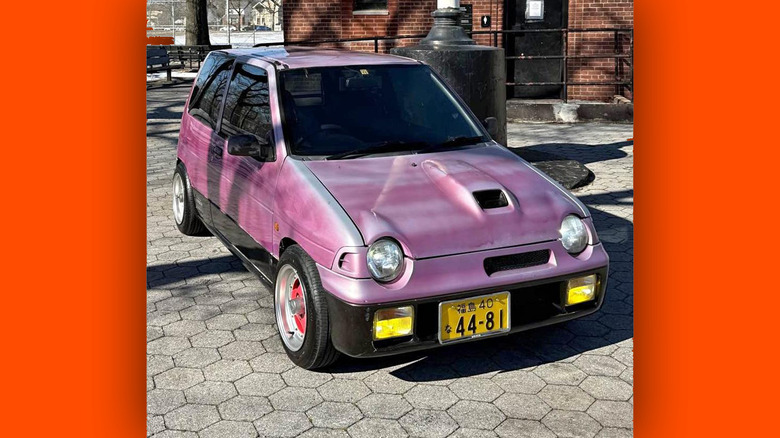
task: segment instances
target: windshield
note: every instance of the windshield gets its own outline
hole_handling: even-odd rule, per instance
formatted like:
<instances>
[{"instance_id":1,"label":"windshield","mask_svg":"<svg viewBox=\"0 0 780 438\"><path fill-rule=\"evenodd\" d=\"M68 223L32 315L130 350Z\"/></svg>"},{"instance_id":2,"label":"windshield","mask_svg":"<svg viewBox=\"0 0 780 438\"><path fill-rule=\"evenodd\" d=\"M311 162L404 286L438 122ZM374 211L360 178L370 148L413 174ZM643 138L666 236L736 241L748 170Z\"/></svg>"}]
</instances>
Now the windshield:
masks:
<instances>
[{"instance_id":1,"label":"windshield","mask_svg":"<svg viewBox=\"0 0 780 438\"><path fill-rule=\"evenodd\" d=\"M423 65L378 65L374 66L352 66L300 69L283 71L280 76L280 86L288 140L293 155L322 156L333 158L391 152L399 153L437 150L437 146L464 146L489 140L483 132L428 67Z\"/></svg>"}]
</instances>

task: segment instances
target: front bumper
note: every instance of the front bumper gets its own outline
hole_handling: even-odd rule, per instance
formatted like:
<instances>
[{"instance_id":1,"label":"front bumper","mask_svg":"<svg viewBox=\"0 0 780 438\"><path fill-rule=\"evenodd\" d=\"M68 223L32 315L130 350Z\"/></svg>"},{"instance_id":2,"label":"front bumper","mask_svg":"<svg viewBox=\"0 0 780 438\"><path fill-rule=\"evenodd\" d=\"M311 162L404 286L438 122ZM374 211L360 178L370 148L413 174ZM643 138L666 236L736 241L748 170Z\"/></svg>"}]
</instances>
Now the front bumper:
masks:
<instances>
[{"instance_id":1,"label":"front bumper","mask_svg":"<svg viewBox=\"0 0 780 438\"><path fill-rule=\"evenodd\" d=\"M368 305L352 304L344 301L332 294L327 294L330 318L332 342L337 350L352 357L374 357L436 347L441 345L438 340L438 306L440 302L503 291L511 293L511 330L500 335L518 332L574 319L593 313L601 307L605 294L608 270L607 265L599 268L560 276L515 284L478 289L432 297ZM375 311L381 308L406 306L414 306L414 333L408 336L377 341L373 341L373 321ZM598 273L600 280L595 300L568 307L563 306L566 283L569 278ZM482 336L458 342L466 342L486 338Z\"/></svg>"}]
</instances>

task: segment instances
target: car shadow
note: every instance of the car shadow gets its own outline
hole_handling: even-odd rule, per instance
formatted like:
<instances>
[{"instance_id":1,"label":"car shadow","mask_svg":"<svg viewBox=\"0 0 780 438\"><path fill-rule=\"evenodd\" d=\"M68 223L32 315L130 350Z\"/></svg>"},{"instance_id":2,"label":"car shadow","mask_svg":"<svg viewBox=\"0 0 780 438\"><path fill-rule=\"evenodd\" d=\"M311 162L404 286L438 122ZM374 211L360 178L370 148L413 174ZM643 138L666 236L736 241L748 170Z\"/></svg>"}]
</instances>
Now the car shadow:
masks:
<instances>
[{"instance_id":1,"label":"car shadow","mask_svg":"<svg viewBox=\"0 0 780 438\"><path fill-rule=\"evenodd\" d=\"M601 240L611 258L609 279L604 303L601 309L595 313L573 321L504 336L439 347L434 349L386 357L363 359L344 358L323 371L336 374L391 368L390 374L407 381L416 382L428 382L529 368L552 362L566 361L586 352L615 344L633 338L633 222L593 207L589 207L599 231ZM583 202L590 205L632 205L624 199L633 197L633 189L621 192L582 196ZM609 233L607 229L620 231L616 233Z\"/></svg>"},{"instance_id":2,"label":"car shadow","mask_svg":"<svg viewBox=\"0 0 780 438\"><path fill-rule=\"evenodd\" d=\"M527 161L533 163L538 162L560 160L575 160L585 165L590 163L622 158L626 157L627 153L620 149L634 144L633 139L619 142L600 144L549 143L530 146L511 147L510 149Z\"/></svg>"},{"instance_id":3,"label":"car shadow","mask_svg":"<svg viewBox=\"0 0 780 438\"><path fill-rule=\"evenodd\" d=\"M213 258L156 264L147 266L146 272L147 282L147 290L166 286L172 284L194 279L203 276L231 272L245 272L246 269L238 258L233 255L225 255Z\"/></svg>"}]
</instances>

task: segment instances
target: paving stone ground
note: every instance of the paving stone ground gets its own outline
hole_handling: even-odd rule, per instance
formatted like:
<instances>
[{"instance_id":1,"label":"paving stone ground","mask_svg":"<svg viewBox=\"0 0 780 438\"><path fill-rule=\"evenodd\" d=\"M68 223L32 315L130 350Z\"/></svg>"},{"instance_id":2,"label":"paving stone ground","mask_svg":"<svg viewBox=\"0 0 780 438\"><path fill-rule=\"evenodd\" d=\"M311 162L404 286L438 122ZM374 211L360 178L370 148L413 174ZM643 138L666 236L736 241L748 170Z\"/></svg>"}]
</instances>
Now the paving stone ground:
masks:
<instances>
[{"instance_id":1,"label":"paving stone ground","mask_svg":"<svg viewBox=\"0 0 780 438\"><path fill-rule=\"evenodd\" d=\"M172 218L170 185L181 113L189 84L149 88L147 98L147 382L148 436L165 437L331 436L335 437L458 436L608 437L633 435L633 156L633 125L609 124L552 125L548 124L510 124L509 129L510 146L554 154L584 163L594 174L592 183L574 192L591 209L598 232L612 260L606 301L601 311L584 319L524 333L410 355L368 360L344 359L326 372L309 372L293 366L285 356L275 328L271 292L213 237L188 237L178 233Z\"/></svg>"}]
</instances>

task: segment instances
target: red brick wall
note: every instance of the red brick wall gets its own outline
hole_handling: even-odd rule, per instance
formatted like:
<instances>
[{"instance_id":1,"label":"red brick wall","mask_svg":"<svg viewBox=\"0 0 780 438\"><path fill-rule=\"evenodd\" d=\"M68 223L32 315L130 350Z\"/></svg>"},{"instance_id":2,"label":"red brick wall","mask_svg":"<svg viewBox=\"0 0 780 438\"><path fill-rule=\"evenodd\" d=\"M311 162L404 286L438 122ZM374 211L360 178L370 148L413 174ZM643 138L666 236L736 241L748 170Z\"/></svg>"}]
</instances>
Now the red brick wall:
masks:
<instances>
[{"instance_id":1,"label":"red brick wall","mask_svg":"<svg viewBox=\"0 0 780 438\"><path fill-rule=\"evenodd\" d=\"M436 0L388 0L388 13L384 15L353 15L353 0L284 0L283 8L285 41L340 39L381 36L427 34L433 22L431 15L436 6ZM569 0L569 17L568 28L573 29L592 28L633 27L633 0ZM570 60L568 71L569 81L580 82L611 81L615 80L615 60L607 58L596 59ZM615 53L615 37L613 32L583 34L572 32L569 38L568 52L572 55ZM506 0L467 0L462 2L473 4L474 31L481 30L479 20L482 15L492 15L492 30L503 29L503 9ZM616 86L570 86L569 99L609 101L616 92ZM380 42L380 51L384 52L397 45L411 45L417 43L419 39ZM340 47L356 50L373 51L373 42L340 44ZM491 36L479 35L474 37L479 44L491 44ZM628 38L621 38L618 51L628 52ZM625 65L622 71L627 74L631 70Z\"/></svg>"},{"instance_id":2,"label":"red brick wall","mask_svg":"<svg viewBox=\"0 0 780 438\"><path fill-rule=\"evenodd\" d=\"M353 0L284 0L284 5L285 41L291 42L305 40L344 39L377 36L412 35L427 34L433 22L431 14L436 8L436 0L388 0L388 15L353 15ZM503 3L499 0L474 0L461 2L473 5L474 30L481 30L479 20L482 15L492 15L492 29L497 30L502 28ZM404 46L416 44L420 39L407 39L395 41L380 42L380 51L384 52L397 45ZM366 43L350 43L341 45L353 50L373 50L373 42ZM475 38L479 44L490 44L491 38L486 35L480 35Z\"/></svg>"},{"instance_id":3,"label":"red brick wall","mask_svg":"<svg viewBox=\"0 0 780 438\"><path fill-rule=\"evenodd\" d=\"M633 0L569 0L569 29L600 28L633 28ZM573 82L599 82L615 80L615 59L603 58L605 59L591 59L569 60L568 79ZM570 32L568 49L570 55L583 55L610 54L615 52L615 32L583 33ZM616 86L570 86L569 99L609 101L616 93ZM629 35L622 34L617 47L619 52L627 53L629 49ZM621 68L621 76L629 76L630 68L624 64ZM630 98L630 92L623 93Z\"/></svg>"}]
</instances>

